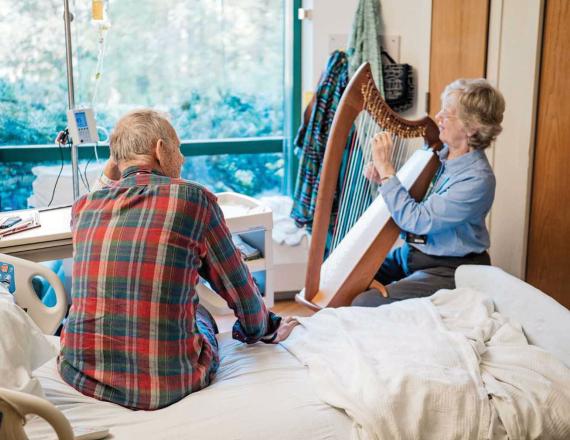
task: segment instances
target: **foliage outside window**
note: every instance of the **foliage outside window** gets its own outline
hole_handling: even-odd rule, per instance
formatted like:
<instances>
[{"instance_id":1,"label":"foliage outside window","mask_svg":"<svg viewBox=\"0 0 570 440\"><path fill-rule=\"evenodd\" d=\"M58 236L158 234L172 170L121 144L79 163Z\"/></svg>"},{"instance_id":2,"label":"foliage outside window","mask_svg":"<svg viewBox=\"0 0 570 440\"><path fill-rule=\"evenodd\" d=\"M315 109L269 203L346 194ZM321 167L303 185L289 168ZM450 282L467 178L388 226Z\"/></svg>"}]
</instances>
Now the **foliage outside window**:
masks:
<instances>
[{"instance_id":1,"label":"foliage outside window","mask_svg":"<svg viewBox=\"0 0 570 440\"><path fill-rule=\"evenodd\" d=\"M121 115L134 108L152 107L168 113L182 140L246 138L283 135L284 107L284 3L277 0L161 0L106 0L107 19L104 23L91 22L91 1L70 0L70 8L75 17L72 26L76 104L94 107L98 124L110 130ZM6 44L0 45L0 146L51 144L56 132L66 125L67 92L62 0L0 0L0 31ZM267 188L279 189L283 170L282 154L232 155L229 141L228 154L203 161L200 174L188 170L201 160L189 161L184 173L211 185L211 189L226 185L229 189L255 195ZM2 175L10 175L9 182L2 182L2 192L9 191L19 174L13 163L0 164ZM13 200L6 207L0 199L0 210L20 208ZM30 166L21 167L22 181L29 179Z\"/></svg>"}]
</instances>

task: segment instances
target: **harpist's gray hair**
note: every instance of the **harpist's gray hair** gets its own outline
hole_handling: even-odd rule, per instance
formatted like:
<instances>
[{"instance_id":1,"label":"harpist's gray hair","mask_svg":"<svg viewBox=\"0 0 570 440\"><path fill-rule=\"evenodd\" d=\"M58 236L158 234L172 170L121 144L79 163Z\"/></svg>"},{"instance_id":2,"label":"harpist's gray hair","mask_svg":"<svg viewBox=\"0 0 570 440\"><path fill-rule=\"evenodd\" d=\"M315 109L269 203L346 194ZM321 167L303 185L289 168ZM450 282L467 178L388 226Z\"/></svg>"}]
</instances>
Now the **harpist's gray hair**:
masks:
<instances>
[{"instance_id":1,"label":"harpist's gray hair","mask_svg":"<svg viewBox=\"0 0 570 440\"><path fill-rule=\"evenodd\" d=\"M168 120L167 115L150 109L139 109L131 112L122 117L116 125L110 137L110 149L112 158L116 163L120 162L132 160L139 156L150 156L159 139L162 139L166 144L171 145L177 141L177 136L174 129Z\"/></svg>"},{"instance_id":2,"label":"harpist's gray hair","mask_svg":"<svg viewBox=\"0 0 570 440\"><path fill-rule=\"evenodd\" d=\"M505 110L505 102L501 92L496 89L486 79L460 79L453 82L447 86L442 94L442 103L452 94L457 94L457 105L458 117L465 125L468 130L473 130L474 134L468 137L468 145L475 149L481 150L487 148L496 138L501 133L502 129L503 114Z\"/></svg>"}]
</instances>

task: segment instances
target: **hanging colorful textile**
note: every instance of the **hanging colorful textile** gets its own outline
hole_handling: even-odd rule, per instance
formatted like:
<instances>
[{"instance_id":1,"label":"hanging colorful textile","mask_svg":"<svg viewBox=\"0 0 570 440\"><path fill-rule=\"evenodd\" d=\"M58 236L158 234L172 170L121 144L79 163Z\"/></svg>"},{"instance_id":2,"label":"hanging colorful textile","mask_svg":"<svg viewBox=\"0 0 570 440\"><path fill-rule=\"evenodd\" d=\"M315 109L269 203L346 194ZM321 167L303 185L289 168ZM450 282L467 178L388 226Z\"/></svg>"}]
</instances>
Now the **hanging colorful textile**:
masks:
<instances>
[{"instance_id":1,"label":"hanging colorful textile","mask_svg":"<svg viewBox=\"0 0 570 440\"><path fill-rule=\"evenodd\" d=\"M346 54L340 51L334 51L327 62L327 67L319 82L315 96L315 102L309 120L302 125L294 141L295 152L299 158L299 169L296 182L293 207L291 215L299 227L306 226L310 232L312 224L322 164L328 136L338 104L348 82L348 60Z\"/></svg>"},{"instance_id":2,"label":"hanging colorful textile","mask_svg":"<svg viewBox=\"0 0 570 440\"><path fill-rule=\"evenodd\" d=\"M360 0L357 9L354 19L347 52L349 59L349 76L352 77L359 67L366 62L370 63L373 77L377 87L384 97L384 93L382 71L381 46L381 37L382 31L380 9L380 0Z\"/></svg>"}]
</instances>

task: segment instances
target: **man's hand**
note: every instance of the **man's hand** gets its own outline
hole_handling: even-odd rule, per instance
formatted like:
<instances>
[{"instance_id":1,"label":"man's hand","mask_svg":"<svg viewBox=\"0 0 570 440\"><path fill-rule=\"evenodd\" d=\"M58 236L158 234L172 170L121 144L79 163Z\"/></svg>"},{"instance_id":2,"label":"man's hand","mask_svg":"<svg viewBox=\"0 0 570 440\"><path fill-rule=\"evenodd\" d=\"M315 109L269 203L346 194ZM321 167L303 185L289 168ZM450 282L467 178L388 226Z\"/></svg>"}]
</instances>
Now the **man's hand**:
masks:
<instances>
[{"instance_id":1,"label":"man's hand","mask_svg":"<svg viewBox=\"0 0 570 440\"><path fill-rule=\"evenodd\" d=\"M277 332L277 336L272 342L276 344L283 341L287 339L287 338L291 333L295 326L301 324L293 317L286 317L282 320Z\"/></svg>"},{"instance_id":2,"label":"man's hand","mask_svg":"<svg viewBox=\"0 0 570 440\"><path fill-rule=\"evenodd\" d=\"M374 167L379 174L380 180L390 176L395 175L395 170L391 162L391 157L393 149L393 145L390 133L388 132L383 132L376 134L373 140L372 155Z\"/></svg>"},{"instance_id":3,"label":"man's hand","mask_svg":"<svg viewBox=\"0 0 570 440\"><path fill-rule=\"evenodd\" d=\"M55 141L56 144L66 144L69 138L69 134L67 129L59 132L58 133L56 138Z\"/></svg>"},{"instance_id":4,"label":"man's hand","mask_svg":"<svg viewBox=\"0 0 570 440\"><path fill-rule=\"evenodd\" d=\"M115 181L120 180L121 176L121 173L115 161L111 158L109 158L104 168L103 172L106 177L111 180Z\"/></svg>"}]
</instances>

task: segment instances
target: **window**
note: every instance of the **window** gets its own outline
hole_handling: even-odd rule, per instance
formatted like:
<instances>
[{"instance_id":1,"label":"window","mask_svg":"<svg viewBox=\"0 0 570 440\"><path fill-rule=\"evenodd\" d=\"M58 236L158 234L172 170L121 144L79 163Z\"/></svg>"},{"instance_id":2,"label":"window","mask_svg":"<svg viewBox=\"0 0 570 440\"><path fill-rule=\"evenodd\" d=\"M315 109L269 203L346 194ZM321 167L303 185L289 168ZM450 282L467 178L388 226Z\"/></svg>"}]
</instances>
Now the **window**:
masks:
<instances>
[{"instance_id":1,"label":"window","mask_svg":"<svg viewBox=\"0 0 570 440\"><path fill-rule=\"evenodd\" d=\"M284 10L282 1L236 0L197 0L191 1L169 0L115 0L106 3L110 26L105 32L105 24L93 23L90 18L90 2L76 2L77 32L76 42L77 102L94 103L99 121L110 129L119 116L136 107L153 106L169 112L182 140L232 138L283 135ZM97 69L98 54L103 52L102 65ZM93 79L98 71L101 75L99 82ZM105 43L98 43L102 35Z\"/></svg>"},{"instance_id":2,"label":"window","mask_svg":"<svg viewBox=\"0 0 570 440\"><path fill-rule=\"evenodd\" d=\"M52 144L56 132L66 125L65 114L67 105L65 49L64 30L62 20L62 2L53 0L0 0L0 33L4 42L0 47L0 135L0 145Z\"/></svg>"},{"instance_id":3,"label":"window","mask_svg":"<svg viewBox=\"0 0 570 440\"><path fill-rule=\"evenodd\" d=\"M109 132L120 116L131 109L149 106L169 113L182 141L183 153L197 158L188 158L182 176L206 183L215 191L225 189L255 195L266 189L280 190L284 171L283 139L288 136L285 109L291 92L285 89L287 14L293 12L292 3L284 0L163 0L105 0L106 20L98 23L91 20L91 2L70 0L70 9L73 14L72 39L76 104L94 107L98 124ZM1 194L11 194L10 198L0 198L0 210L25 208L50 197L30 197L37 190L51 190L47 185L34 185L33 175L49 167L59 169L60 153L52 144L55 133L66 126L67 90L62 0L0 0L0 31L10 42L0 46L0 144L0 173L11 178L1 181ZM93 149L80 148L81 170L97 167ZM64 173L57 185L59 200L71 197L71 183ZM64 151L64 159L68 160L70 152ZM201 156L214 154L207 161ZM42 168L31 169L41 162Z\"/></svg>"}]
</instances>

